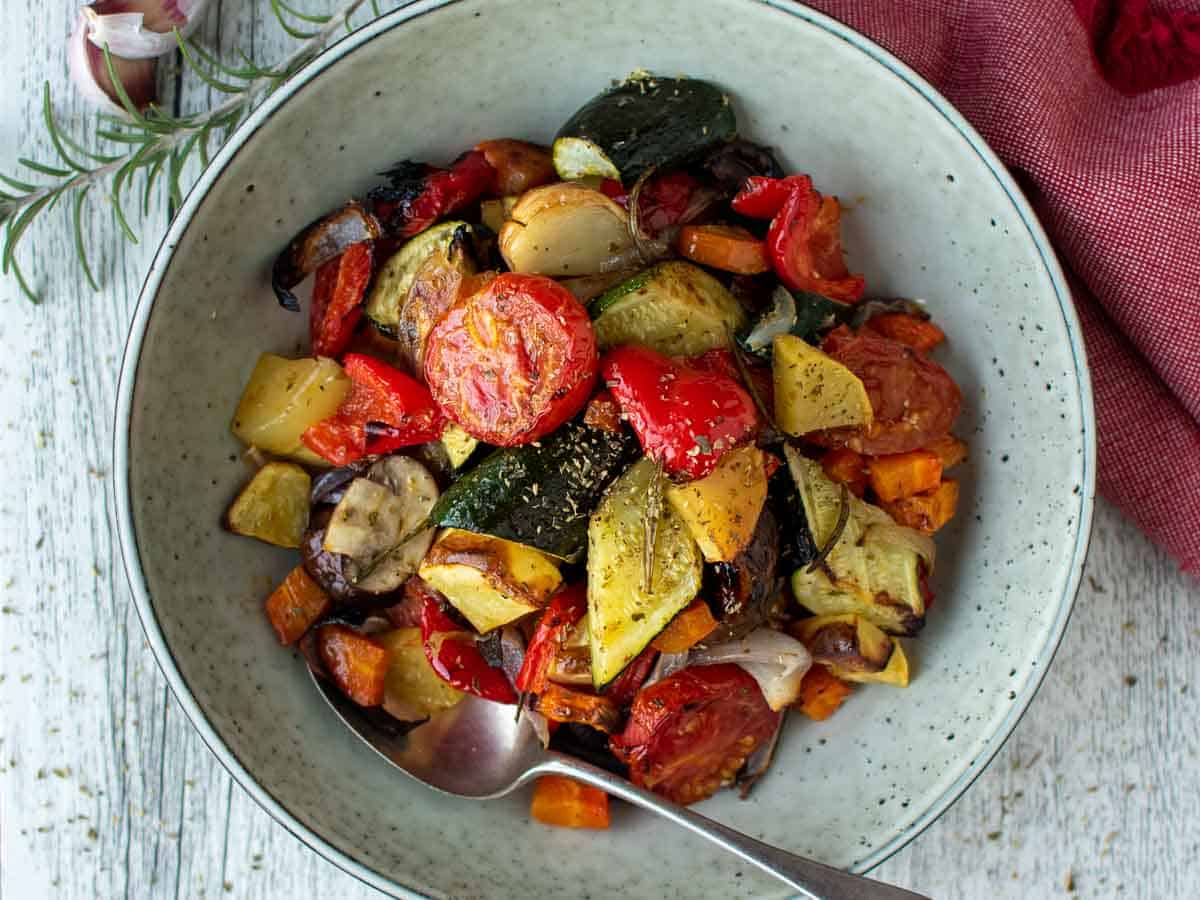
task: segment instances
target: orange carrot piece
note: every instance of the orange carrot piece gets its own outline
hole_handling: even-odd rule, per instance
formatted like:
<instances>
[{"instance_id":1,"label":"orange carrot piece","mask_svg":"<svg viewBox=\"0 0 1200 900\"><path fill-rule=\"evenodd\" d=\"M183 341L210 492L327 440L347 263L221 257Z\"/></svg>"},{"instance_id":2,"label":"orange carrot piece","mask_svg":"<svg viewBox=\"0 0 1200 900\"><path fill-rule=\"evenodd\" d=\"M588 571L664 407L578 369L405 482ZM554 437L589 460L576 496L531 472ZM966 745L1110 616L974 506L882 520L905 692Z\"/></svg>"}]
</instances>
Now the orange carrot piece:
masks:
<instances>
[{"instance_id":1,"label":"orange carrot piece","mask_svg":"<svg viewBox=\"0 0 1200 900\"><path fill-rule=\"evenodd\" d=\"M852 685L833 675L822 665L813 665L805 675L801 683L799 698L796 705L805 715L816 721L822 721L829 718L842 704L852 691Z\"/></svg>"},{"instance_id":2,"label":"orange carrot piece","mask_svg":"<svg viewBox=\"0 0 1200 900\"><path fill-rule=\"evenodd\" d=\"M770 267L764 243L744 228L724 225L699 225L681 227L675 244L681 255L697 263L737 274L756 274L769 271Z\"/></svg>"},{"instance_id":3,"label":"orange carrot piece","mask_svg":"<svg viewBox=\"0 0 1200 900\"><path fill-rule=\"evenodd\" d=\"M371 638L341 624L330 624L319 627L316 634L318 653L326 670L345 695L363 707L378 706L383 702L386 676L389 663L389 651Z\"/></svg>"},{"instance_id":4,"label":"orange carrot piece","mask_svg":"<svg viewBox=\"0 0 1200 900\"><path fill-rule=\"evenodd\" d=\"M308 574L302 566L296 566L265 602L266 615L281 644L292 645L317 621L326 613L331 602L327 594Z\"/></svg>"},{"instance_id":5,"label":"orange carrot piece","mask_svg":"<svg viewBox=\"0 0 1200 900\"><path fill-rule=\"evenodd\" d=\"M945 479L933 490L892 502L884 502L881 507L892 516L898 524L914 528L926 534L933 534L946 524L954 515L956 511L959 493L958 482L952 479Z\"/></svg>"},{"instance_id":6,"label":"orange carrot piece","mask_svg":"<svg viewBox=\"0 0 1200 900\"><path fill-rule=\"evenodd\" d=\"M928 450L915 450L907 453L886 455L871 458L868 467L868 474L871 487L882 502L892 502L935 489L941 480L942 460L937 454Z\"/></svg>"},{"instance_id":7,"label":"orange carrot piece","mask_svg":"<svg viewBox=\"0 0 1200 900\"><path fill-rule=\"evenodd\" d=\"M664 653L681 653L688 650L711 633L718 624L705 601L697 598L692 604L676 615L666 627L651 642L652 647Z\"/></svg>"},{"instance_id":8,"label":"orange carrot piece","mask_svg":"<svg viewBox=\"0 0 1200 900\"><path fill-rule=\"evenodd\" d=\"M564 776L544 775L537 779L530 810L532 817L543 824L572 828L607 829L610 823L608 797L603 791L589 785L582 784Z\"/></svg>"},{"instance_id":9,"label":"orange carrot piece","mask_svg":"<svg viewBox=\"0 0 1200 900\"><path fill-rule=\"evenodd\" d=\"M884 336L905 344L922 353L928 352L945 340L945 333L934 322L906 313L885 313L872 317L867 323L867 327Z\"/></svg>"},{"instance_id":10,"label":"orange carrot piece","mask_svg":"<svg viewBox=\"0 0 1200 900\"><path fill-rule=\"evenodd\" d=\"M858 453L847 448L836 448L827 452L821 459L823 469L827 477L834 482L845 484L854 495L861 498L867 485L867 466L864 457Z\"/></svg>"},{"instance_id":11,"label":"orange carrot piece","mask_svg":"<svg viewBox=\"0 0 1200 900\"><path fill-rule=\"evenodd\" d=\"M937 454L942 462L943 471L962 462L967 458L968 450L966 443L951 434L946 434L932 441L924 448Z\"/></svg>"}]
</instances>

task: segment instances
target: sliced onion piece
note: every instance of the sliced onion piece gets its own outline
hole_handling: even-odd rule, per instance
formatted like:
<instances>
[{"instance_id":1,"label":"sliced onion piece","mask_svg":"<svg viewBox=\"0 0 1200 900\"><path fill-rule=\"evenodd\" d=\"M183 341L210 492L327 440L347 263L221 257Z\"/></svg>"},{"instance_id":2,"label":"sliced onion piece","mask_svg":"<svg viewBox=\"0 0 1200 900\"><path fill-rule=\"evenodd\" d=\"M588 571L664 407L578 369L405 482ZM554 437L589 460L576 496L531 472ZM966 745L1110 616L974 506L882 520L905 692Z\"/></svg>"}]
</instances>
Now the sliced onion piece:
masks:
<instances>
[{"instance_id":1,"label":"sliced onion piece","mask_svg":"<svg viewBox=\"0 0 1200 900\"><path fill-rule=\"evenodd\" d=\"M660 653L655 665L644 683L643 688L674 674L687 666L689 661L689 651L678 653Z\"/></svg>"},{"instance_id":2,"label":"sliced onion piece","mask_svg":"<svg viewBox=\"0 0 1200 900\"><path fill-rule=\"evenodd\" d=\"M302 230L275 260L272 273L272 286L280 304L291 311L300 311L299 299L290 291L322 264L340 255L353 244L376 239L382 235L383 229L378 220L357 201L352 201L337 211L311 223Z\"/></svg>"},{"instance_id":3,"label":"sliced onion piece","mask_svg":"<svg viewBox=\"0 0 1200 900\"><path fill-rule=\"evenodd\" d=\"M711 665L723 663L734 663L740 666L757 681L771 710L778 711L796 700L799 694L801 680L812 664L811 656L802 643L783 633L770 628L759 628L740 640L692 650L688 665Z\"/></svg>"},{"instance_id":4,"label":"sliced onion piece","mask_svg":"<svg viewBox=\"0 0 1200 900\"><path fill-rule=\"evenodd\" d=\"M870 524L864 532L863 543L875 543L910 551L918 555L925 563L929 574L933 573L935 562L935 544L931 537L911 528L894 524Z\"/></svg>"}]
</instances>

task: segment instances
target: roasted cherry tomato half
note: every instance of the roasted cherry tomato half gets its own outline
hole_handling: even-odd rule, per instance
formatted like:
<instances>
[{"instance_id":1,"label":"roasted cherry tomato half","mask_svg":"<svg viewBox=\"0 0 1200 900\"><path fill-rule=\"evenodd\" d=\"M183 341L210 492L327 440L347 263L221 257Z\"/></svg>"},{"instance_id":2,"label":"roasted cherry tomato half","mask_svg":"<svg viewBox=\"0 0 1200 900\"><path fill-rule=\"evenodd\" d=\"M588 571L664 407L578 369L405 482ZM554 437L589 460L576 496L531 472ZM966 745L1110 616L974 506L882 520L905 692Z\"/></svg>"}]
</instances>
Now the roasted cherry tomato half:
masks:
<instances>
[{"instance_id":1,"label":"roasted cherry tomato half","mask_svg":"<svg viewBox=\"0 0 1200 900\"><path fill-rule=\"evenodd\" d=\"M557 428L583 408L594 386L597 370L597 349L588 313L569 291L548 277L508 273L496 277L486 288L451 307L428 337L424 369L426 381L442 413L477 439L500 447L532 442Z\"/></svg>"},{"instance_id":2,"label":"roasted cherry tomato half","mask_svg":"<svg viewBox=\"0 0 1200 900\"><path fill-rule=\"evenodd\" d=\"M873 408L874 420L870 427L833 429L805 437L813 442L829 447L843 446L866 455L896 454L915 450L948 433L961 408L961 392L949 374L940 366L906 345L864 329L855 334L843 325L830 333L823 342L823 351L848 368L863 381Z\"/></svg>"},{"instance_id":3,"label":"roasted cherry tomato half","mask_svg":"<svg viewBox=\"0 0 1200 900\"><path fill-rule=\"evenodd\" d=\"M707 798L733 778L756 748L774 734L780 714L770 710L754 678L734 664L688 667L641 690L635 698L625 731L610 738L610 750L629 767L629 777L633 782L684 806Z\"/></svg>"}]
</instances>

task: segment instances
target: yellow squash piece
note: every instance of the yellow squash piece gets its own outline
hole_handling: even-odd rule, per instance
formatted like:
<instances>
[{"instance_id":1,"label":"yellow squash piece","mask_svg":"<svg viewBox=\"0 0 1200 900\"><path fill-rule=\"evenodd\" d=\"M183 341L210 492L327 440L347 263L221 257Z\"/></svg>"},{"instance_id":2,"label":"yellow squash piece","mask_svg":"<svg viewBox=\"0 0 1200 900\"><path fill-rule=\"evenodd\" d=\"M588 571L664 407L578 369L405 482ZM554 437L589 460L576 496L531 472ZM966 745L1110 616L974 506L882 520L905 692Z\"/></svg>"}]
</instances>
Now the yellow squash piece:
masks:
<instances>
[{"instance_id":1,"label":"yellow squash piece","mask_svg":"<svg viewBox=\"0 0 1200 900\"><path fill-rule=\"evenodd\" d=\"M305 470L295 463L271 462L261 467L231 505L227 514L227 527L236 534L255 538L281 547L298 548L308 523L310 507L311 478Z\"/></svg>"},{"instance_id":2,"label":"yellow squash piece","mask_svg":"<svg viewBox=\"0 0 1200 900\"><path fill-rule=\"evenodd\" d=\"M287 457L313 465L328 466L327 462L300 443L301 434L311 425L334 414L350 389L351 382L336 361L323 357L291 360L274 354L265 353L260 356L240 399L231 427L233 434L248 445L259 448L274 455Z\"/></svg>"},{"instance_id":3,"label":"yellow squash piece","mask_svg":"<svg viewBox=\"0 0 1200 900\"><path fill-rule=\"evenodd\" d=\"M785 334L776 337L773 346L774 405L777 426L787 434L802 435L829 428L870 425L873 420L873 410L863 382L846 367L797 336Z\"/></svg>"},{"instance_id":4,"label":"yellow squash piece","mask_svg":"<svg viewBox=\"0 0 1200 900\"><path fill-rule=\"evenodd\" d=\"M838 677L845 677L844 673L872 674L881 672L887 667L894 649L893 639L864 617L851 613L816 616L796 622L791 631L806 647L812 655L814 661L837 669Z\"/></svg>"},{"instance_id":5,"label":"yellow squash piece","mask_svg":"<svg viewBox=\"0 0 1200 900\"><path fill-rule=\"evenodd\" d=\"M389 651L389 665L385 679L384 709L393 715L407 721L420 720L455 706L466 694L449 685L434 672L425 655L419 627L406 627L380 633L372 636Z\"/></svg>"},{"instance_id":6,"label":"yellow squash piece","mask_svg":"<svg viewBox=\"0 0 1200 900\"><path fill-rule=\"evenodd\" d=\"M426 582L444 595L481 634L509 623L546 605L561 583L561 574L550 556L532 547L510 541L457 529L448 529L441 534L427 553L418 573Z\"/></svg>"},{"instance_id":7,"label":"yellow squash piece","mask_svg":"<svg viewBox=\"0 0 1200 900\"><path fill-rule=\"evenodd\" d=\"M744 446L728 451L721 456L714 470L707 476L679 485L670 485L666 490L666 497L672 508L686 524L708 562L730 561L749 544L767 497L767 481L764 452L755 446Z\"/></svg>"}]
</instances>

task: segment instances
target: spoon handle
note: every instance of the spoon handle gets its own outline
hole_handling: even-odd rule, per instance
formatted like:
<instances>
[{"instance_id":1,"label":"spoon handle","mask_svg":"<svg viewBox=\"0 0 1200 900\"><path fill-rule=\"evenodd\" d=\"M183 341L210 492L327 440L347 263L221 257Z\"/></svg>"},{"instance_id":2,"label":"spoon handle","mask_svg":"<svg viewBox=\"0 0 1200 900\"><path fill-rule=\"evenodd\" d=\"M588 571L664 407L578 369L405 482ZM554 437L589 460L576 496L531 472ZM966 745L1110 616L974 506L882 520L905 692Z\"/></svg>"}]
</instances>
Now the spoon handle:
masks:
<instances>
[{"instance_id":1,"label":"spoon handle","mask_svg":"<svg viewBox=\"0 0 1200 900\"><path fill-rule=\"evenodd\" d=\"M757 840L683 807L671 803L600 768L561 754L552 754L530 774L554 774L567 775L664 817L703 837L772 875L812 900L930 900L925 896L833 868L798 856Z\"/></svg>"}]
</instances>

